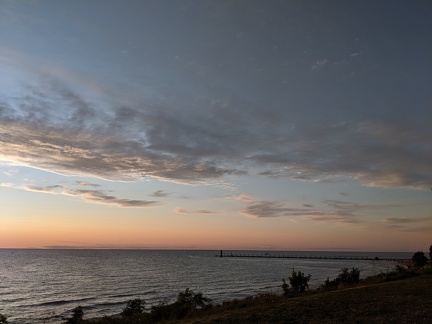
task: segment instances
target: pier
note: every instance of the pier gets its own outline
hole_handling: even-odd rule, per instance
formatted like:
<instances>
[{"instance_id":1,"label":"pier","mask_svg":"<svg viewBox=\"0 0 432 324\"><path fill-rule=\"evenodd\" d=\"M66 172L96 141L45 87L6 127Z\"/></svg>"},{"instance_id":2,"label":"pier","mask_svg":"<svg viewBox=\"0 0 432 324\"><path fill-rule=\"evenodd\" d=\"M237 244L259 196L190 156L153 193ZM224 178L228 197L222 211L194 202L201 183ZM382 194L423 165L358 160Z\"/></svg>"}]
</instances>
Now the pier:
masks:
<instances>
[{"instance_id":1,"label":"pier","mask_svg":"<svg viewBox=\"0 0 432 324\"><path fill-rule=\"evenodd\" d=\"M387 258L382 258L366 256L343 256L319 255L308 255L286 254L287 255L279 254L274 254L266 253L260 254L238 253L224 253L221 250L219 257L228 258L261 258L284 259L309 259L316 260L314 259L333 260L349 260L372 261L384 261L403 262L407 262L409 259Z\"/></svg>"}]
</instances>

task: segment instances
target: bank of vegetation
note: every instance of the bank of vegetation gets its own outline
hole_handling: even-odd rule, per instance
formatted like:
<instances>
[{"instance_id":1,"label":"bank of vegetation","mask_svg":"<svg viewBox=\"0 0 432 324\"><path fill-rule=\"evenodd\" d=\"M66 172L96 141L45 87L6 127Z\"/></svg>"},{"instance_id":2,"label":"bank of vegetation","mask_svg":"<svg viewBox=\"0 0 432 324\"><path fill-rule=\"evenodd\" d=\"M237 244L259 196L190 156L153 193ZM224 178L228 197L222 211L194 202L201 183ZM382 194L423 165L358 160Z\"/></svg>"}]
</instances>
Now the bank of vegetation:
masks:
<instances>
[{"instance_id":1,"label":"bank of vegetation","mask_svg":"<svg viewBox=\"0 0 432 324\"><path fill-rule=\"evenodd\" d=\"M177 299L172 303L164 302L147 308L145 302L139 299L129 300L120 314L98 319L85 319L83 308L77 307L71 311L71 316L64 320L64 324L116 324L125 323L129 324L144 323L338 323L345 322L368 323L386 323L390 322L407 323L432 323L432 262L421 252L416 252L410 264L398 264L393 271L361 279L359 268L342 269L337 277L332 279L328 278L319 288L309 289L308 282L312 277L294 269L287 280L282 279L280 294L264 294L246 298L228 301L215 305L201 293L196 293L189 289L179 293ZM0 314L0 323L8 323L6 317Z\"/></svg>"}]
</instances>

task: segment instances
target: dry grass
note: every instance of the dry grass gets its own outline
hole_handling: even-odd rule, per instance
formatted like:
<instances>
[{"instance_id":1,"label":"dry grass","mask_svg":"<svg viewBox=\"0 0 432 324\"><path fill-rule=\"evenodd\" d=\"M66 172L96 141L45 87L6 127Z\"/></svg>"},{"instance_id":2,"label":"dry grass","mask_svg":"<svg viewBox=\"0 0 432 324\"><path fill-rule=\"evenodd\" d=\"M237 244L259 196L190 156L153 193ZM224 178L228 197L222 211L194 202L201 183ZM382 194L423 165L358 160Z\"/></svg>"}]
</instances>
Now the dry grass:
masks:
<instances>
[{"instance_id":1,"label":"dry grass","mask_svg":"<svg viewBox=\"0 0 432 324\"><path fill-rule=\"evenodd\" d=\"M145 313L142 317L134 319L127 319L119 317L111 317L103 319L83 322L101 324L138 323L280 323L432 323L432 268L428 266L429 270L396 272L368 278L357 286L340 289L330 290L319 289L307 292L296 297L287 298L280 295L261 295L248 298L229 301L212 307L208 309L196 310L182 319L174 317L170 320L159 321L151 317L149 313Z\"/></svg>"},{"instance_id":2,"label":"dry grass","mask_svg":"<svg viewBox=\"0 0 432 324\"><path fill-rule=\"evenodd\" d=\"M339 290L315 292L294 298L284 298L280 296L264 296L229 302L215 307L211 310L184 319L181 323L432 323L432 275L426 274L406 279Z\"/></svg>"}]
</instances>

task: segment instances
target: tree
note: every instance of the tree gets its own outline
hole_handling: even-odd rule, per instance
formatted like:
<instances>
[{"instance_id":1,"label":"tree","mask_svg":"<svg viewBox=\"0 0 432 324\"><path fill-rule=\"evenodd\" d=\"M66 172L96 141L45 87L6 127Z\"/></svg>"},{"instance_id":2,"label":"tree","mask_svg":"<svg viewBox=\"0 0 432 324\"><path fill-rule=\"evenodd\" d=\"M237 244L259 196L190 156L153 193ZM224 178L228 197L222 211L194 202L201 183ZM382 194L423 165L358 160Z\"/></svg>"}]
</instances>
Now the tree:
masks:
<instances>
[{"instance_id":1,"label":"tree","mask_svg":"<svg viewBox=\"0 0 432 324\"><path fill-rule=\"evenodd\" d=\"M328 277L325 282L324 287L330 289L337 288L338 286L349 285L357 284L359 282L360 278L360 270L357 268L353 267L351 271L347 268L343 268L340 272L337 278L336 278L331 281L330 281Z\"/></svg>"},{"instance_id":2,"label":"tree","mask_svg":"<svg viewBox=\"0 0 432 324\"><path fill-rule=\"evenodd\" d=\"M205 297L204 298L202 293L195 293L191 290L188 287L183 294L181 291L178 295L176 303L180 305L185 306L190 309L196 309L197 307L202 308L206 306L207 304L211 302L211 299Z\"/></svg>"},{"instance_id":3,"label":"tree","mask_svg":"<svg viewBox=\"0 0 432 324\"><path fill-rule=\"evenodd\" d=\"M8 324L7 317L0 313L0 323L3 324L7 324L7 322Z\"/></svg>"},{"instance_id":4,"label":"tree","mask_svg":"<svg viewBox=\"0 0 432 324\"><path fill-rule=\"evenodd\" d=\"M187 288L184 293L180 292L175 303L173 305L175 314L178 319L185 316L198 308L204 308L212 301L208 298L204 298L202 293L194 293L191 289Z\"/></svg>"},{"instance_id":5,"label":"tree","mask_svg":"<svg viewBox=\"0 0 432 324\"><path fill-rule=\"evenodd\" d=\"M84 313L81 306L77 306L77 307L73 309L73 314L71 318L67 319L66 324L75 324L83 322L83 319Z\"/></svg>"},{"instance_id":6,"label":"tree","mask_svg":"<svg viewBox=\"0 0 432 324\"><path fill-rule=\"evenodd\" d=\"M414 264L414 266L418 267L422 267L426 265L427 263L427 259L423 252L419 251L413 255L412 260Z\"/></svg>"},{"instance_id":7,"label":"tree","mask_svg":"<svg viewBox=\"0 0 432 324\"><path fill-rule=\"evenodd\" d=\"M143 307L141 299L133 299L135 300L130 300L127 302L127 306L124 308L121 314L122 316L129 317L133 317L138 316L142 314L144 310L144 305Z\"/></svg>"},{"instance_id":8,"label":"tree","mask_svg":"<svg viewBox=\"0 0 432 324\"><path fill-rule=\"evenodd\" d=\"M360 276L360 270L357 268L353 267L351 271L348 270L348 268L343 268L340 273L338 277L339 278L341 283L344 284L355 284L359 282Z\"/></svg>"},{"instance_id":9,"label":"tree","mask_svg":"<svg viewBox=\"0 0 432 324\"><path fill-rule=\"evenodd\" d=\"M289 277L290 285L286 283L285 279L282 279L283 282L282 287L285 296L288 296L291 291L295 293L302 293L309 288L308 283L309 282L311 278L310 274L306 276L300 271L295 272L294 267L292 273L291 277Z\"/></svg>"},{"instance_id":10,"label":"tree","mask_svg":"<svg viewBox=\"0 0 432 324\"><path fill-rule=\"evenodd\" d=\"M430 260L432 260L432 244L429 249L429 252Z\"/></svg>"},{"instance_id":11,"label":"tree","mask_svg":"<svg viewBox=\"0 0 432 324\"><path fill-rule=\"evenodd\" d=\"M211 307L211 299L203 297L202 293L195 293L191 290L188 287L183 294L183 292L179 292L177 299L174 303L170 304L163 302L156 306L152 306L150 314L152 322L159 322L170 319L179 319L185 316L194 311L198 308L204 308Z\"/></svg>"}]
</instances>

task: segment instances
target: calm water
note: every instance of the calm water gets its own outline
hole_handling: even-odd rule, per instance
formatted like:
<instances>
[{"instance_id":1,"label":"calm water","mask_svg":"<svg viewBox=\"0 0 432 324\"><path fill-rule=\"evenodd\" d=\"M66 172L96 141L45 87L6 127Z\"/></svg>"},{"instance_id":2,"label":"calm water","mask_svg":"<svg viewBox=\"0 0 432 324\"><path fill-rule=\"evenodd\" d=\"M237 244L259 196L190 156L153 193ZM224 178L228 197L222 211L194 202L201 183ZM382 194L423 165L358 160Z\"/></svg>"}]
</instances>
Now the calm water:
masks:
<instances>
[{"instance_id":1,"label":"calm water","mask_svg":"<svg viewBox=\"0 0 432 324\"><path fill-rule=\"evenodd\" d=\"M130 299L140 298L146 302L147 307L165 299L174 300L179 292L189 288L196 292L201 292L216 303L226 300L267 292L281 292L281 279L289 277L293 267L312 276L310 284L316 286L322 284L327 277L336 278L341 268L359 267L362 278L379 272L392 270L394 266L393 262L379 261L307 260L295 259L271 259L217 258L218 251L166 251L144 250L0 250L0 313L6 315L10 323L60 323L63 317L70 315L70 310L79 305L83 307L85 318L97 317L119 313ZM367 253L297 252L302 255L342 255L407 258L411 257L411 253Z\"/></svg>"}]
</instances>

